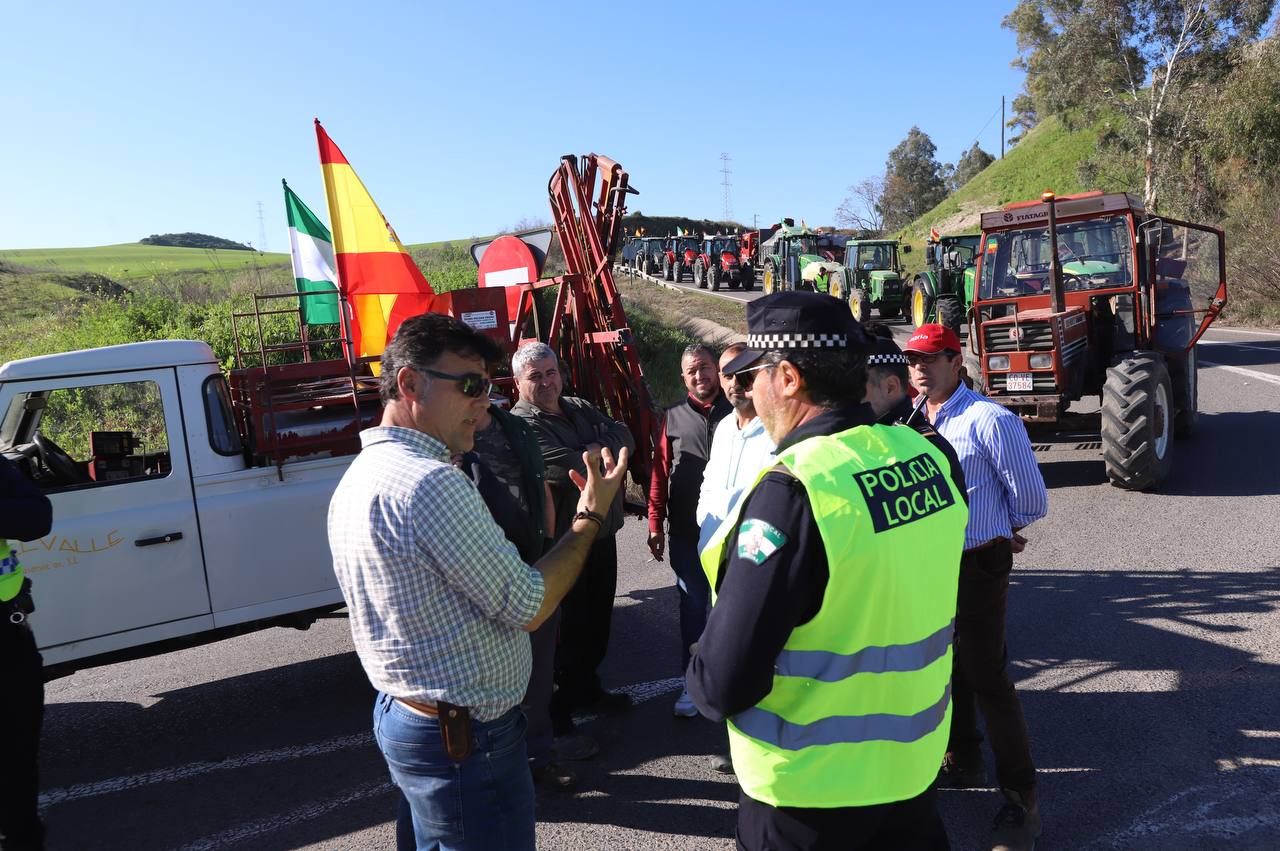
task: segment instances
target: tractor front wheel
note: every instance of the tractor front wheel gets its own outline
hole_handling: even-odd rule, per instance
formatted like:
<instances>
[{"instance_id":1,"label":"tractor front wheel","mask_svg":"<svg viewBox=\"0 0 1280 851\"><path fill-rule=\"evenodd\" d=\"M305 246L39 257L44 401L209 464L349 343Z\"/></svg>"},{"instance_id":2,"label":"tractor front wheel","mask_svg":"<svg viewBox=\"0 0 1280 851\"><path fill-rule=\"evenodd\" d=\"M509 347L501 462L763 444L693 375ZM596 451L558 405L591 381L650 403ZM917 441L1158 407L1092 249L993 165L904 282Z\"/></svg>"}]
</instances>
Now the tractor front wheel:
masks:
<instances>
[{"instance_id":1,"label":"tractor front wheel","mask_svg":"<svg viewBox=\"0 0 1280 851\"><path fill-rule=\"evenodd\" d=\"M944 326L952 330L958 335L964 320L964 311L959 299L953 296L942 296L937 299L936 303L937 321Z\"/></svg>"},{"instance_id":2,"label":"tractor front wheel","mask_svg":"<svg viewBox=\"0 0 1280 851\"><path fill-rule=\"evenodd\" d=\"M767 295L773 294L776 290L776 278L774 270L771 265L766 265L763 275L763 292Z\"/></svg>"},{"instance_id":3,"label":"tractor front wheel","mask_svg":"<svg viewBox=\"0 0 1280 851\"><path fill-rule=\"evenodd\" d=\"M694 265L693 276L693 280L696 286L700 289L706 288L705 273L704 267L700 262Z\"/></svg>"},{"instance_id":4,"label":"tractor front wheel","mask_svg":"<svg viewBox=\"0 0 1280 851\"><path fill-rule=\"evenodd\" d=\"M713 265L707 269L707 277L712 291L719 291L720 287L720 280L719 269Z\"/></svg>"},{"instance_id":5,"label":"tractor front wheel","mask_svg":"<svg viewBox=\"0 0 1280 851\"><path fill-rule=\"evenodd\" d=\"M852 315L857 322L864 322L871 318L871 303L864 290L857 288L851 291L849 300L850 310Z\"/></svg>"},{"instance_id":6,"label":"tractor front wheel","mask_svg":"<svg viewBox=\"0 0 1280 851\"><path fill-rule=\"evenodd\" d=\"M1163 356L1154 352L1132 352L1108 369L1102 395L1102 436L1104 460L1108 476L1113 485L1129 490L1143 490L1157 487L1167 476L1172 466L1173 395L1168 371Z\"/></svg>"},{"instance_id":7,"label":"tractor front wheel","mask_svg":"<svg viewBox=\"0 0 1280 851\"><path fill-rule=\"evenodd\" d=\"M1182 371L1182 396L1181 405L1174 419L1174 435L1176 439L1188 439L1195 435L1198 425L1198 358L1196 348L1192 347L1186 358Z\"/></svg>"},{"instance_id":8,"label":"tractor front wheel","mask_svg":"<svg viewBox=\"0 0 1280 851\"><path fill-rule=\"evenodd\" d=\"M985 382L982 370L981 364L977 357L966 351L963 355L962 361L964 370L970 381L972 389L977 393L985 395Z\"/></svg>"},{"instance_id":9,"label":"tractor front wheel","mask_svg":"<svg viewBox=\"0 0 1280 851\"><path fill-rule=\"evenodd\" d=\"M847 301L848 295L847 288L844 281L843 273L839 270L834 270L829 274L828 285L828 294L843 301Z\"/></svg>"},{"instance_id":10,"label":"tractor front wheel","mask_svg":"<svg viewBox=\"0 0 1280 851\"><path fill-rule=\"evenodd\" d=\"M670 281L672 278L672 272L670 260L663 258L662 275L663 279Z\"/></svg>"},{"instance_id":11,"label":"tractor front wheel","mask_svg":"<svg viewBox=\"0 0 1280 851\"><path fill-rule=\"evenodd\" d=\"M917 279L913 286L911 294L911 318L913 326L917 328L928 322L933 306L933 298L924 279Z\"/></svg>"}]
</instances>

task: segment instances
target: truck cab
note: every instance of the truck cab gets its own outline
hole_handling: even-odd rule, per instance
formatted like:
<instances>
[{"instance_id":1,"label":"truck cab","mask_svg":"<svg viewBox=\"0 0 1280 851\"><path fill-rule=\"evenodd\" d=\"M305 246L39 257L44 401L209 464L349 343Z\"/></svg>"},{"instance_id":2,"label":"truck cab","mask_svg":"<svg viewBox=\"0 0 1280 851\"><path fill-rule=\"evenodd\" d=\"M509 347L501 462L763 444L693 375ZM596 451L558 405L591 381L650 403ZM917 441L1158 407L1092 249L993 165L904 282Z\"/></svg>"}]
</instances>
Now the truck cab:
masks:
<instances>
[{"instance_id":1,"label":"truck cab","mask_svg":"<svg viewBox=\"0 0 1280 851\"><path fill-rule=\"evenodd\" d=\"M343 605L327 546L326 517L329 498L353 457L351 440L303 456L283 457L274 465L246 442L228 383L209 345L194 341L154 341L29 358L0 365L0 452L18 464L52 501L54 523L49 537L17 544L18 555L33 584L38 611L31 617L47 666L69 668L115 654L135 655L172 641L270 624L286 616L296 625ZM327 412L313 409L313 416L294 420L298 433L325 420ZM344 424L352 438L360 424L347 413Z\"/></svg>"}]
</instances>

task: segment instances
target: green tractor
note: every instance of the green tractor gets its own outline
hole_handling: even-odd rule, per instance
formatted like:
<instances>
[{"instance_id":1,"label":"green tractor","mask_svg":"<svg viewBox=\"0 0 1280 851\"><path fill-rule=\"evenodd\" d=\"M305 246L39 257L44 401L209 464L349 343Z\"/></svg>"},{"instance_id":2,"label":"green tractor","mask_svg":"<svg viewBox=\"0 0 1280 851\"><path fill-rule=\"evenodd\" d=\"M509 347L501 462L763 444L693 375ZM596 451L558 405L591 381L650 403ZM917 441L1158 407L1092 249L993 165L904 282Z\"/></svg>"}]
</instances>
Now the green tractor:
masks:
<instances>
[{"instance_id":1,"label":"green tractor","mask_svg":"<svg viewBox=\"0 0 1280 851\"><path fill-rule=\"evenodd\" d=\"M910 253L910 246L894 240L876 239L853 239L846 243L844 266L835 282L841 291L832 293L846 300L854 317L860 322L870 319L872 309L878 310L881 317L887 319L898 318L907 304L899 253Z\"/></svg>"},{"instance_id":2,"label":"green tractor","mask_svg":"<svg viewBox=\"0 0 1280 851\"><path fill-rule=\"evenodd\" d=\"M926 249L927 269L916 275L910 290L911 319L914 327L933 322L939 323L959 333L973 298L975 275L975 257L981 237L977 235L952 235L938 237L935 232L931 237Z\"/></svg>"},{"instance_id":3,"label":"green tractor","mask_svg":"<svg viewBox=\"0 0 1280 851\"><path fill-rule=\"evenodd\" d=\"M770 238L760 245L760 258L762 287L765 294L794 290L809 290L826 291L825 275L815 282L815 272L820 268L839 268L841 250L834 234L814 232L803 225L796 226L785 221Z\"/></svg>"}]
</instances>

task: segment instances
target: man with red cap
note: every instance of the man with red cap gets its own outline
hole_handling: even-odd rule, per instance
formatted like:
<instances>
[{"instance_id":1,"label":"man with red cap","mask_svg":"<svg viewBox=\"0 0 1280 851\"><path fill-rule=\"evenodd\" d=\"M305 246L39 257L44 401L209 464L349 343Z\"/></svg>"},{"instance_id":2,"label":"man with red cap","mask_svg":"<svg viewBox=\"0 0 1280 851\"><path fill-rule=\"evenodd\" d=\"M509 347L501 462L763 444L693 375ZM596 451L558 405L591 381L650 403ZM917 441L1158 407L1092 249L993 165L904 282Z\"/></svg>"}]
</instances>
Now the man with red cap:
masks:
<instances>
[{"instance_id":1,"label":"man with red cap","mask_svg":"<svg viewBox=\"0 0 1280 851\"><path fill-rule=\"evenodd\" d=\"M1042 827L1028 733L1020 702L1007 669L1005 618L1009 578L1014 556L1027 542L1018 532L1047 513L1047 492L1024 426L1018 416L966 386L961 379L961 344L955 331L935 323L919 327L904 347L911 379L925 399L924 411L933 427L952 444L960 460L968 490L969 516L961 565L956 619L951 736L939 776L940 787L963 788L985 785L985 775L974 703L981 709L995 758L997 779L1007 801L996 815L992 850L1032 849Z\"/></svg>"}]
</instances>

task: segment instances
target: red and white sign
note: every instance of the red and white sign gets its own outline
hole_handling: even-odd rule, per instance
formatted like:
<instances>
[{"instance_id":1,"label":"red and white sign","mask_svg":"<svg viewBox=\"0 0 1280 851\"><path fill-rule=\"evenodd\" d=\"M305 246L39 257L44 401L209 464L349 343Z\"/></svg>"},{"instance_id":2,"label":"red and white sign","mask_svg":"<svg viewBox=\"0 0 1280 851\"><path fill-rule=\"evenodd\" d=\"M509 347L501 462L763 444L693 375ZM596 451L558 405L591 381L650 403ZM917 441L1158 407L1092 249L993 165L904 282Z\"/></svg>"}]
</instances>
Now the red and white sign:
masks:
<instances>
[{"instance_id":1,"label":"red and white sign","mask_svg":"<svg viewBox=\"0 0 1280 851\"><path fill-rule=\"evenodd\" d=\"M518 285L532 283L537 280L538 268L533 254L528 245L517 237L508 235L497 238L485 248L478 269L478 282L480 287L510 287L507 296L508 315L513 322L516 317L520 299Z\"/></svg>"}]
</instances>

